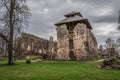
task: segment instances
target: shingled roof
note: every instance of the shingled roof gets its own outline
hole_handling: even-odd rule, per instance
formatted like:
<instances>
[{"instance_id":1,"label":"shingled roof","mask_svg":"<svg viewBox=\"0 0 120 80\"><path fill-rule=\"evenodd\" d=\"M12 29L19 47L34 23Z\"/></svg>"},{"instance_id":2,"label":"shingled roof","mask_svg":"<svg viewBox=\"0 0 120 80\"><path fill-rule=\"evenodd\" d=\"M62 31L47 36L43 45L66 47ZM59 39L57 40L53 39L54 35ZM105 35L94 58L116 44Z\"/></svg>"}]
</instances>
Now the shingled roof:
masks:
<instances>
[{"instance_id":1,"label":"shingled roof","mask_svg":"<svg viewBox=\"0 0 120 80\"><path fill-rule=\"evenodd\" d=\"M73 15L77 15L82 17L81 13L76 11L73 11L63 16L68 17Z\"/></svg>"},{"instance_id":2,"label":"shingled roof","mask_svg":"<svg viewBox=\"0 0 120 80\"><path fill-rule=\"evenodd\" d=\"M55 24L57 26L62 24L71 23L69 22L74 22L79 21L77 22L82 22L87 23L85 24L89 27L88 28L92 29L92 28L89 22L86 18L82 17L83 16L79 13L81 12L76 12L74 11L69 13L63 16L67 17L66 18L60 21Z\"/></svg>"}]
</instances>

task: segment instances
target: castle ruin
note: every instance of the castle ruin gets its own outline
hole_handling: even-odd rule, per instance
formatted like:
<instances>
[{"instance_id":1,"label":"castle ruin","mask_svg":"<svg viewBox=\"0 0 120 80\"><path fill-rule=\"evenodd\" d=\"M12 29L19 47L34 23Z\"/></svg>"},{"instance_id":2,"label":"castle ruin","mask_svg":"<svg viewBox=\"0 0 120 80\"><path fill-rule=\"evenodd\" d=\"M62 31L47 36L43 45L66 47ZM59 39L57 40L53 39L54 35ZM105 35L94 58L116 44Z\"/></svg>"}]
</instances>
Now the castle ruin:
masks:
<instances>
[{"instance_id":1,"label":"castle ruin","mask_svg":"<svg viewBox=\"0 0 120 80\"><path fill-rule=\"evenodd\" d=\"M40 55L46 55L52 60L87 60L91 58L96 57L98 52L98 47L96 39L91 31L92 29L92 27L87 19L85 18L78 12L73 11L71 13L64 15L65 17L66 18L55 24L57 26L56 31L57 29L57 42L53 41L53 37L49 37L51 38L48 40L41 38L35 36L30 34L24 33L23 33L19 39L19 48L15 51L20 53L18 54L21 55L29 54ZM17 45L18 47L18 43L17 41Z\"/></svg>"},{"instance_id":2,"label":"castle ruin","mask_svg":"<svg viewBox=\"0 0 120 80\"><path fill-rule=\"evenodd\" d=\"M57 26L56 30L57 29L57 56L56 56L58 60L86 60L90 58L94 57L98 54L97 53L98 48L96 39L91 31L92 29L91 25L90 24L86 18L85 18L78 12L72 11L74 12L69 13L65 15L64 14L65 18L66 19L64 19L59 22L55 24Z\"/></svg>"},{"instance_id":3,"label":"castle ruin","mask_svg":"<svg viewBox=\"0 0 120 80\"><path fill-rule=\"evenodd\" d=\"M17 53L17 56L32 55L40 55L44 57L45 59L49 59L48 58L52 60L55 59L56 50L57 46L57 44L54 40L53 42L53 38L51 35L49 40L48 40L38 37L35 36L30 34L25 33L21 33L23 34L16 40L16 46L15 44L16 48L15 46L16 49L15 49Z\"/></svg>"}]
</instances>

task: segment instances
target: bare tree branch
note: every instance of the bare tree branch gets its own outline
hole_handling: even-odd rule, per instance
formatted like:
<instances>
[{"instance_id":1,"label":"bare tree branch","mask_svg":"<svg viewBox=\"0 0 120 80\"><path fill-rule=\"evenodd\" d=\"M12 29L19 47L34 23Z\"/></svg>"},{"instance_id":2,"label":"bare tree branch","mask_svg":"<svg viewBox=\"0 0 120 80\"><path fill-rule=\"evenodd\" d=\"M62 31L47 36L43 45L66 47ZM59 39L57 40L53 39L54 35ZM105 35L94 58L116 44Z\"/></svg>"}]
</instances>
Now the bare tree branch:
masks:
<instances>
[{"instance_id":1,"label":"bare tree branch","mask_svg":"<svg viewBox=\"0 0 120 80\"><path fill-rule=\"evenodd\" d=\"M2 37L8 44L9 61L8 63L11 64L13 63L12 57L13 53L13 49L14 49L13 45L14 43L15 35L17 35L21 33L23 28L26 28L24 27L28 26L28 20L30 16L29 10L26 4L26 1L28 0L1 0L0 5L0 12L1 10L0 19L0 25L2 28L1 27L2 31L0 33L0 37Z\"/></svg>"},{"instance_id":2,"label":"bare tree branch","mask_svg":"<svg viewBox=\"0 0 120 80\"><path fill-rule=\"evenodd\" d=\"M120 11L119 9L119 13L118 22L118 28L116 29L120 30Z\"/></svg>"},{"instance_id":3,"label":"bare tree branch","mask_svg":"<svg viewBox=\"0 0 120 80\"><path fill-rule=\"evenodd\" d=\"M8 43L8 41L6 37L6 35L5 37L3 33L0 33L0 37Z\"/></svg>"}]
</instances>

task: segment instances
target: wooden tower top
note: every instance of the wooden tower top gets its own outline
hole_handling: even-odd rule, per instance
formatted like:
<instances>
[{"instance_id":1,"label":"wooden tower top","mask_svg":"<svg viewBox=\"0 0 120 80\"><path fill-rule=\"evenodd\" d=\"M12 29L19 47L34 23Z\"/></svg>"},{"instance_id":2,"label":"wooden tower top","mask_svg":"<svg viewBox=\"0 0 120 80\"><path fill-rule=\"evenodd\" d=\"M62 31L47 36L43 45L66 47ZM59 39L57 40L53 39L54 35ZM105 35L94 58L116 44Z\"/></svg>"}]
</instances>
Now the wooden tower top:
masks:
<instances>
[{"instance_id":1,"label":"wooden tower top","mask_svg":"<svg viewBox=\"0 0 120 80\"><path fill-rule=\"evenodd\" d=\"M74 22L81 22L86 24L89 29L93 29L92 28L88 20L89 19L84 18L81 14L82 13L75 11L73 11L69 13L63 16L65 16L65 19L64 19L60 21L55 24L56 26L69 23Z\"/></svg>"}]
</instances>

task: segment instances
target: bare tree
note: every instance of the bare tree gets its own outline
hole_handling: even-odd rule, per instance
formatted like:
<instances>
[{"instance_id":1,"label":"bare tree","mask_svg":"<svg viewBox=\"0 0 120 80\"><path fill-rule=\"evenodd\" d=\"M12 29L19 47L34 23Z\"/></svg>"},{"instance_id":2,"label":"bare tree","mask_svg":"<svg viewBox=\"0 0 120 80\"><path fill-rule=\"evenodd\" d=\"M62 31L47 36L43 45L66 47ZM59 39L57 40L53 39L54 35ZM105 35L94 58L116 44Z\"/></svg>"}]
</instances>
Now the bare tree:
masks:
<instances>
[{"instance_id":1,"label":"bare tree","mask_svg":"<svg viewBox=\"0 0 120 80\"><path fill-rule=\"evenodd\" d=\"M117 44L116 50L119 55L120 55L120 36L116 41L116 46Z\"/></svg>"},{"instance_id":2,"label":"bare tree","mask_svg":"<svg viewBox=\"0 0 120 80\"><path fill-rule=\"evenodd\" d=\"M119 38L115 40L111 39L113 38L108 38L106 41L105 47L107 48L105 49L109 49L114 48L116 54L119 54L120 52L120 38Z\"/></svg>"},{"instance_id":3,"label":"bare tree","mask_svg":"<svg viewBox=\"0 0 120 80\"><path fill-rule=\"evenodd\" d=\"M119 9L119 13L118 22L118 28L116 29L120 30L120 11Z\"/></svg>"},{"instance_id":4,"label":"bare tree","mask_svg":"<svg viewBox=\"0 0 120 80\"><path fill-rule=\"evenodd\" d=\"M114 48L115 43L114 45L115 41L111 38L107 38L106 42L105 40L106 44L105 46L108 50L110 48Z\"/></svg>"},{"instance_id":5,"label":"bare tree","mask_svg":"<svg viewBox=\"0 0 120 80\"><path fill-rule=\"evenodd\" d=\"M0 13L1 11L0 18L0 27L1 25L0 30L0 37L5 40L8 45L8 55L9 59L8 60L8 64L10 65L14 63L13 60L13 50L14 50L13 48L14 36L18 34L19 33L21 33L22 29L26 27L24 26L28 26L28 20L30 16L29 10L26 3L27 0L1 0L0 3Z\"/></svg>"}]
</instances>

